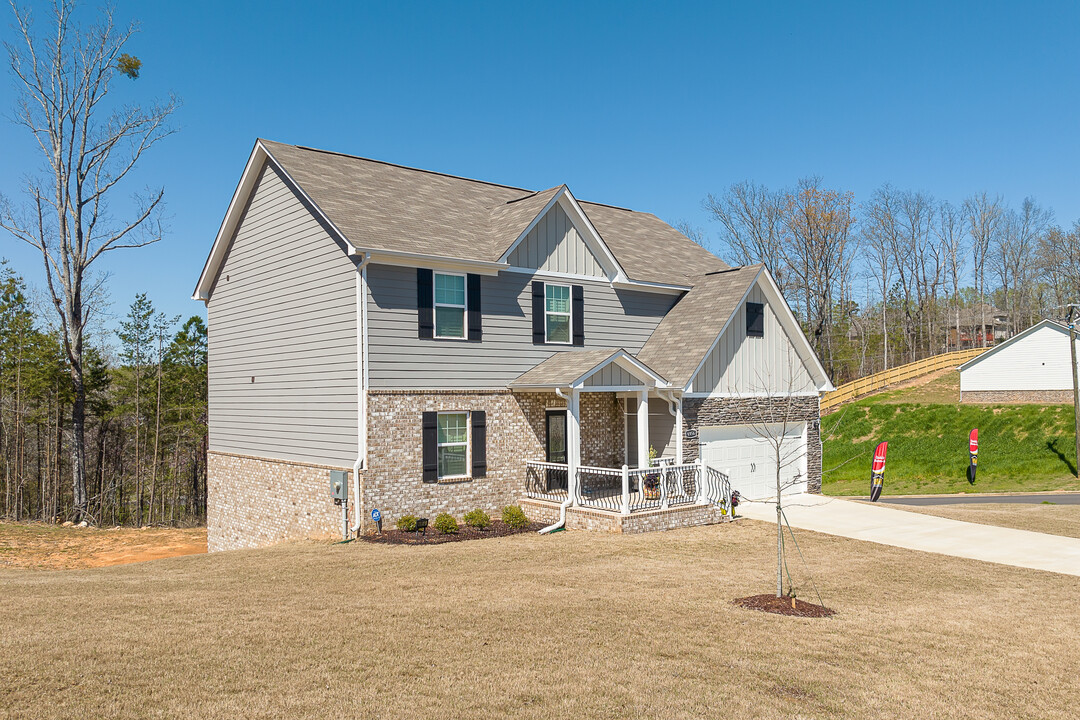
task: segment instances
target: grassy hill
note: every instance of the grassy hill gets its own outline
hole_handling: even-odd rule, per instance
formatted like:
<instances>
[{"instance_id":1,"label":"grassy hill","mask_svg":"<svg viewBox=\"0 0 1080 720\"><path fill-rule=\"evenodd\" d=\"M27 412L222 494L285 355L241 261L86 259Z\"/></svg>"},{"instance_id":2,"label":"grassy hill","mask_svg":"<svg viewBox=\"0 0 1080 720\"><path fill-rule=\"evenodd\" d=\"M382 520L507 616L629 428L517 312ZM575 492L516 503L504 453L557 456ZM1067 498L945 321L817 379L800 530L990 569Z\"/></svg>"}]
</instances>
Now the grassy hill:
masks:
<instances>
[{"instance_id":1,"label":"grassy hill","mask_svg":"<svg viewBox=\"0 0 1080 720\"><path fill-rule=\"evenodd\" d=\"M958 377L954 371L919 386L884 392L859 401L822 418L823 452L823 492L835 495L868 495L871 455L878 442L889 441L884 491L886 495L973 492L1037 491L1063 489L1080 490L1080 484L1073 475L1076 464L1072 405L961 405L956 402ZM979 428L980 451L977 483L969 486L965 475L968 462L967 438L971 428Z\"/></svg>"}]
</instances>

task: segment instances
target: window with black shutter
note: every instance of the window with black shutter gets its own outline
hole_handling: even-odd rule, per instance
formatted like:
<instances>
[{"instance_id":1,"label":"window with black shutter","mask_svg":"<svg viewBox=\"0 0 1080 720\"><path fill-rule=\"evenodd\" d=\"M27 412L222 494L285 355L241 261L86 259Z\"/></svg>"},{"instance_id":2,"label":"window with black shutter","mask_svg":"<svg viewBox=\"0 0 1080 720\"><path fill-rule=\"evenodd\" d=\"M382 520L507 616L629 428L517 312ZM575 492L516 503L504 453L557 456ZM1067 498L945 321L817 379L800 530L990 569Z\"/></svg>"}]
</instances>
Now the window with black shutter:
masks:
<instances>
[{"instance_id":1,"label":"window with black shutter","mask_svg":"<svg viewBox=\"0 0 1080 720\"><path fill-rule=\"evenodd\" d=\"M481 284L481 276L476 274L467 274L467 293L468 341L478 342L482 340Z\"/></svg>"},{"instance_id":2,"label":"window with black shutter","mask_svg":"<svg viewBox=\"0 0 1080 720\"><path fill-rule=\"evenodd\" d=\"M471 466L473 478L481 478L486 476L487 467L486 454L486 411L473 411L470 413L472 434L471 441Z\"/></svg>"},{"instance_id":3,"label":"window with black shutter","mask_svg":"<svg viewBox=\"0 0 1080 720\"><path fill-rule=\"evenodd\" d=\"M760 303L746 302L746 333L748 337L764 337L764 305Z\"/></svg>"},{"instance_id":4,"label":"window with black shutter","mask_svg":"<svg viewBox=\"0 0 1080 720\"><path fill-rule=\"evenodd\" d=\"M534 344L545 344L546 340L545 313L545 283L541 281L532 281L532 331Z\"/></svg>"},{"instance_id":5,"label":"window with black shutter","mask_svg":"<svg viewBox=\"0 0 1080 720\"><path fill-rule=\"evenodd\" d=\"M431 269L417 268L417 296L418 318L418 337L422 339L434 337L434 316L433 301L434 297L433 280L434 273Z\"/></svg>"},{"instance_id":6,"label":"window with black shutter","mask_svg":"<svg viewBox=\"0 0 1080 720\"><path fill-rule=\"evenodd\" d=\"M572 288L572 313L573 345L578 346L583 346L585 341L584 324L584 297L583 286L575 285Z\"/></svg>"},{"instance_id":7,"label":"window with black shutter","mask_svg":"<svg viewBox=\"0 0 1080 720\"><path fill-rule=\"evenodd\" d=\"M424 483L435 483L438 479L438 412L422 412L422 479Z\"/></svg>"}]
</instances>

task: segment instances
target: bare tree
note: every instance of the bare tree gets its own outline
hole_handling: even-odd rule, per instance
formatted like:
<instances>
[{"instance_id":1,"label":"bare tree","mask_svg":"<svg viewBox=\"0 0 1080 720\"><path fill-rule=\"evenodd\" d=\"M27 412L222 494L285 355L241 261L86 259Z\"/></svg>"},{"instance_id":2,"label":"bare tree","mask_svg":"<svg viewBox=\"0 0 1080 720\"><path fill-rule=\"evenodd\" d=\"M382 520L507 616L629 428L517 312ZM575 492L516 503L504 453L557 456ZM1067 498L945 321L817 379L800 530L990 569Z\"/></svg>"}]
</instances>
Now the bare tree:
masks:
<instances>
[{"instance_id":1,"label":"bare tree","mask_svg":"<svg viewBox=\"0 0 1080 720\"><path fill-rule=\"evenodd\" d=\"M964 201L964 211L968 231L972 241L972 252L974 271L975 289L979 305L981 327L979 331L982 336L982 347L987 347L986 329L986 305L985 268L987 257L1001 229L1003 211L1000 197L990 198L985 192L970 197Z\"/></svg>"},{"instance_id":2,"label":"bare tree","mask_svg":"<svg viewBox=\"0 0 1080 720\"><path fill-rule=\"evenodd\" d=\"M1080 299L1080 221L1078 221L1068 233L1057 227L1051 228L1041 236L1038 243L1037 256L1038 269L1040 276L1050 287L1053 297L1053 305L1060 307Z\"/></svg>"},{"instance_id":3,"label":"bare tree","mask_svg":"<svg viewBox=\"0 0 1080 720\"><path fill-rule=\"evenodd\" d=\"M74 393L71 427L71 459L75 517L87 512L85 431L84 332L95 308L95 292L99 286L88 273L103 253L122 248L141 247L161 239L161 228L158 213L164 190L135 198L135 208L127 220L115 220L108 205L145 152L173 131L166 123L178 104L174 98L146 109L134 104L108 108L111 83L118 75L137 79L142 63L122 50L137 29L135 23L118 29L110 9L103 10L98 23L84 30L76 22L74 0L54 0L48 31L38 35L31 11L12 2L20 42L6 45L19 93L15 120L32 134L46 162L48 176L27 181L28 204L19 214L5 201L0 217L0 226L41 252L50 300L60 319L63 343Z\"/></svg>"},{"instance_id":4,"label":"bare tree","mask_svg":"<svg viewBox=\"0 0 1080 720\"><path fill-rule=\"evenodd\" d=\"M964 217L954 206L947 202L942 202L938 207L935 229L944 259L946 276L951 284L952 294L951 303L955 321L956 349L960 349L961 330L960 325L960 279L964 270L965 256L964 233Z\"/></svg>"},{"instance_id":5,"label":"bare tree","mask_svg":"<svg viewBox=\"0 0 1080 720\"><path fill-rule=\"evenodd\" d=\"M683 219L675 223L673 227L688 238L703 248L711 251L706 233L702 228L691 224L688 220Z\"/></svg>"},{"instance_id":6,"label":"bare tree","mask_svg":"<svg viewBox=\"0 0 1080 720\"><path fill-rule=\"evenodd\" d=\"M1036 246L1039 238L1043 236L1052 219L1052 213L1038 205L1033 198L1028 197L1023 201L1020 212L1011 209L1004 213L1002 224L990 253L1001 285L1002 299L1009 316L1011 332L1015 333L1022 329L1024 311L1031 320L1030 306Z\"/></svg>"},{"instance_id":7,"label":"bare tree","mask_svg":"<svg viewBox=\"0 0 1080 720\"><path fill-rule=\"evenodd\" d=\"M767 187L748 181L731 185L723 195L715 196L710 194L704 202L704 207L722 226L721 238L726 257L739 264L765 263L781 290L785 292L787 278L786 255L783 245L784 224L783 219L784 205L781 193L770 191Z\"/></svg>"}]
</instances>

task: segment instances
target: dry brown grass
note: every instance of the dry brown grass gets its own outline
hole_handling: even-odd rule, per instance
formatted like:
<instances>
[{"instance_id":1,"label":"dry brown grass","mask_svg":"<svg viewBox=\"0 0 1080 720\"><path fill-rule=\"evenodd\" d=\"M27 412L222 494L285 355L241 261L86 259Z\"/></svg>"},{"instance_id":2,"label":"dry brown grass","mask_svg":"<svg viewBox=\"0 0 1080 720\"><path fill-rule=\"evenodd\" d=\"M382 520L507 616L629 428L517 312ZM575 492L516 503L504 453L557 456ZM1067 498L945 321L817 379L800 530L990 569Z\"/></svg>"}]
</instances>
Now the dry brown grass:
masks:
<instances>
[{"instance_id":1,"label":"dry brown grass","mask_svg":"<svg viewBox=\"0 0 1080 720\"><path fill-rule=\"evenodd\" d=\"M777 616L732 607L731 599L768 590L774 578L772 527L744 520L736 524L638 536L606 536L577 532L425 547L308 544L180 558L101 569L54 572L0 570L0 717L369 718L389 717L642 718L906 718L1075 718L1080 642L1077 578L920 553L805 532L799 536L834 618L813 620Z\"/></svg>"},{"instance_id":2,"label":"dry brown grass","mask_svg":"<svg viewBox=\"0 0 1080 720\"><path fill-rule=\"evenodd\" d=\"M111 566L207 552L206 528L120 528L114 529L76 528L40 523L0 523L0 568L7 567L38 569L74 569Z\"/></svg>"},{"instance_id":3,"label":"dry brown grass","mask_svg":"<svg viewBox=\"0 0 1080 720\"><path fill-rule=\"evenodd\" d=\"M890 504L890 508L901 509L941 517L977 523L1039 532L1063 536L1080 538L1080 505L997 503L966 503L953 505L913 506Z\"/></svg>"}]
</instances>

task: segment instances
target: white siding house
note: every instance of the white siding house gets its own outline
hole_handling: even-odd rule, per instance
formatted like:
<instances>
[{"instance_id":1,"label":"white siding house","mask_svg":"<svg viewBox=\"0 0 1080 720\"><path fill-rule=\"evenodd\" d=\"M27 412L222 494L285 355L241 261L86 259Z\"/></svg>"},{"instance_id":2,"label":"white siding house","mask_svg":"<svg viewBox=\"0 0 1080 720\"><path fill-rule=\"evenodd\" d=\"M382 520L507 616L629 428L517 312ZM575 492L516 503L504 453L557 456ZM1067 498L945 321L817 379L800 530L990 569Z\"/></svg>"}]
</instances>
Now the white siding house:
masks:
<instances>
[{"instance_id":1,"label":"white siding house","mask_svg":"<svg viewBox=\"0 0 1080 720\"><path fill-rule=\"evenodd\" d=\"M1063 324L1050 320L1045 320L1006 341L960 367L961 402L1071 402L1072 396L1071 355L1069 345L1069 331Z\"/></svg>"}]
</instances>

